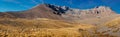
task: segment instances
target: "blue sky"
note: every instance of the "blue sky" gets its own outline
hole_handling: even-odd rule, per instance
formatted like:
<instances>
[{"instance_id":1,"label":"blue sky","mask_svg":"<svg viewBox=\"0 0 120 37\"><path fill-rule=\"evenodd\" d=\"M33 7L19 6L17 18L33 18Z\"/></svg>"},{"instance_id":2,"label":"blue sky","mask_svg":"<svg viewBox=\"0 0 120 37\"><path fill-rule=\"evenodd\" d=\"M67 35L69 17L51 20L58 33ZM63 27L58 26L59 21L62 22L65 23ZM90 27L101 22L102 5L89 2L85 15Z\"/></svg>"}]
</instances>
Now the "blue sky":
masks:
<instances>
[{"instance_id":1,"label":"blue sky","mask_svg":"<svg viewBox=\"0 0 120 37\"><path fill-rule=\"evenodd\" d=\"M73 8L84 9L88 9L93 8L97 6L107 6L111 8L113 10L118 13L120 13L120 0L0 0L0 12L13 11L18 11L27 10L37 5L38 4L40 4L44 2L44 3L53 4L61 6L67 6Z\"/></svg>"}]
</instances>

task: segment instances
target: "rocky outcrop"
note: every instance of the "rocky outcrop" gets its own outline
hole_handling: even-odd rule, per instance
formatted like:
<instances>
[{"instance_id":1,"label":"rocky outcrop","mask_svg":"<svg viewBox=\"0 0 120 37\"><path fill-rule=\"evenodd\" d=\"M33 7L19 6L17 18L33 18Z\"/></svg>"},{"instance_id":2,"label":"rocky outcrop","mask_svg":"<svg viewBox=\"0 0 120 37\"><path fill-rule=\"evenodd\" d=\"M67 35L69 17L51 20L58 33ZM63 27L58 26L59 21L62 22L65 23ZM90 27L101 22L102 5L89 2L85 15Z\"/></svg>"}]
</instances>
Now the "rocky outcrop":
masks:
<instances>
[{"instance_id":1,"label":"rocky outcrop","mask_svg":"<svg viewBox=\"0 0 120 37\"><path fill-rule=\"evenodd\" d=\"M84 10L76 9L71 9L67 11L65 15L62 16L67 17L77 19L81 19L94 18L98 18L106 16L111 16L109 15L117 14L108 7L104 6L98 6L100 7L96 7L91 9Z\"/></svg>"}]
</instances>

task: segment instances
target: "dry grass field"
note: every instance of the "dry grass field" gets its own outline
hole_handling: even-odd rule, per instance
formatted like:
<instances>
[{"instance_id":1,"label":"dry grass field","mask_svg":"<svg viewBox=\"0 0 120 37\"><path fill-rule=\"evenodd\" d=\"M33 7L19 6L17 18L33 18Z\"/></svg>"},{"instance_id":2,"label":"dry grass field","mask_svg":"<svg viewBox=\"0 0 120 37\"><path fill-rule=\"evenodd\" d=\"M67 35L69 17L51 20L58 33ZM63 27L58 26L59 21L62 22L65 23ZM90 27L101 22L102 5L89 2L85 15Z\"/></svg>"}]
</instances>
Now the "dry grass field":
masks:
<instances>
[{"instance_id":1,"label":"dry grass field","mask_svg":"<svg viewBox=\"0 0 120 37\"><path fill-rule=\"evenodd\" d=\"M57 20L48 19L44 18L32 19L7 19L9 18L4 19L6 18L2 19L1 17L0 22L0 37L115 37L117 36L113 36L108 34L104 34L98 31L97 30L101 27L98 27L93 25L85 24L73 23Z\"/></svg>"}]
</instances>

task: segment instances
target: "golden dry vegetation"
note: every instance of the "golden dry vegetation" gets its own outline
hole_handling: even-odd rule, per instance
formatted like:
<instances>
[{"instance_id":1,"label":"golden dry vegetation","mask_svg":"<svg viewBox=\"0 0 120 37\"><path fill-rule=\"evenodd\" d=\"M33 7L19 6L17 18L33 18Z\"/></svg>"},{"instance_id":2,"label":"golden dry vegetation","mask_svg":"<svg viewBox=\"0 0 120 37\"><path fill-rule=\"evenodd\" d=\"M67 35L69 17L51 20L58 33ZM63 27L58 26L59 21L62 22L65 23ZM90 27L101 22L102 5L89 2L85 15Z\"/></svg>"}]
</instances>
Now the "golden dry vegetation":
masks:
<instances>
[{"instance_id":1,"label":"golden dry vegetation","mask_svg":"<svg viewBox=\"0 0 120 37\"><path fill-rule=\"evenodd\" d=\"M1 17L0 22L0 37L116 37L108 34L105 34L104 36L104 34L97 31L98 29L96 28L99 28L93 25L85 24L74 23L68 22L57 20L48 19L44 18L32 19L7 19L9 18L5 19L6 18L2 19Z\"/></svg>"},{"instance_id":2,"label":"golden dry vegetation","mask_svg":"<svg viewBox=\"0 0 120 37\"><path fill-rule=\"evenodd\" d=\"M3 37L82 37L83 33L82 35L81 32L79 32L78 28L79 30L79 27L75 27L75 25L72 25L75 23L72 23L61 21L49 19L41 18L37 19L31 19L33 20L29 19L0 19L0 36ZM85 29L92 27L92 26L85 27L83 24L83 28L82 28L82 24L81 27L80 25L81 29ZM86 32L85 30L86 34L90 35Z\"/></svg>"}]
</instances>

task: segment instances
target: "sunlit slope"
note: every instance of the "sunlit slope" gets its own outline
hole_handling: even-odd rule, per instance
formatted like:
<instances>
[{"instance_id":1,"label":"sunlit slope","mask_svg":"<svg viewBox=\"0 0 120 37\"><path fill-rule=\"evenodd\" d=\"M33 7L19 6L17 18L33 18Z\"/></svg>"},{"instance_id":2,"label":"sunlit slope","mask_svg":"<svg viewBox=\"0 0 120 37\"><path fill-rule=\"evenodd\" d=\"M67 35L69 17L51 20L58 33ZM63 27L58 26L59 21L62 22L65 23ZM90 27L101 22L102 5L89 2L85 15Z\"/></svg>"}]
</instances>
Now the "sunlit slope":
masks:
<instances>
[{"instance_id":1,"label":"sunlit slope","mask_svg":"<svg viewBox=\"0 0 120 37\"><path fill-rule=\"evenodd\" d=\"M120 17L118 17L106 23L106 26L110 27L113 26L119 26L120 24Z\"/></svg>"},{"instance_id":2,"label":"sunlit slope","mask_svg":"<svg viewBox=\"0 0 120 37\"><path fill-rule=\"evenodd\" d=\"M104 24L99 25L96 27L97 31L98 32L99 32L105 35L112 35L118 37L120 37L119 33L120 35L120 17L116 17L116 18L112 20L108 20L110 21L104 23Z\"/></svg>"},{"instance_id":3,"label":"sunlit slope","mask_svg":"<svg viewBox=\"0 0 120 37\"><path fill-rule=\"evenodd\" d=\"M76 22L84 23L85 24L89 24L98 25L103 24L109 21L118 17L120 17L120 15L118 14L113 14L113 15L101 17L102 18L91 18L83 20L77 21Z\"/></svg>"}]
</instances>

